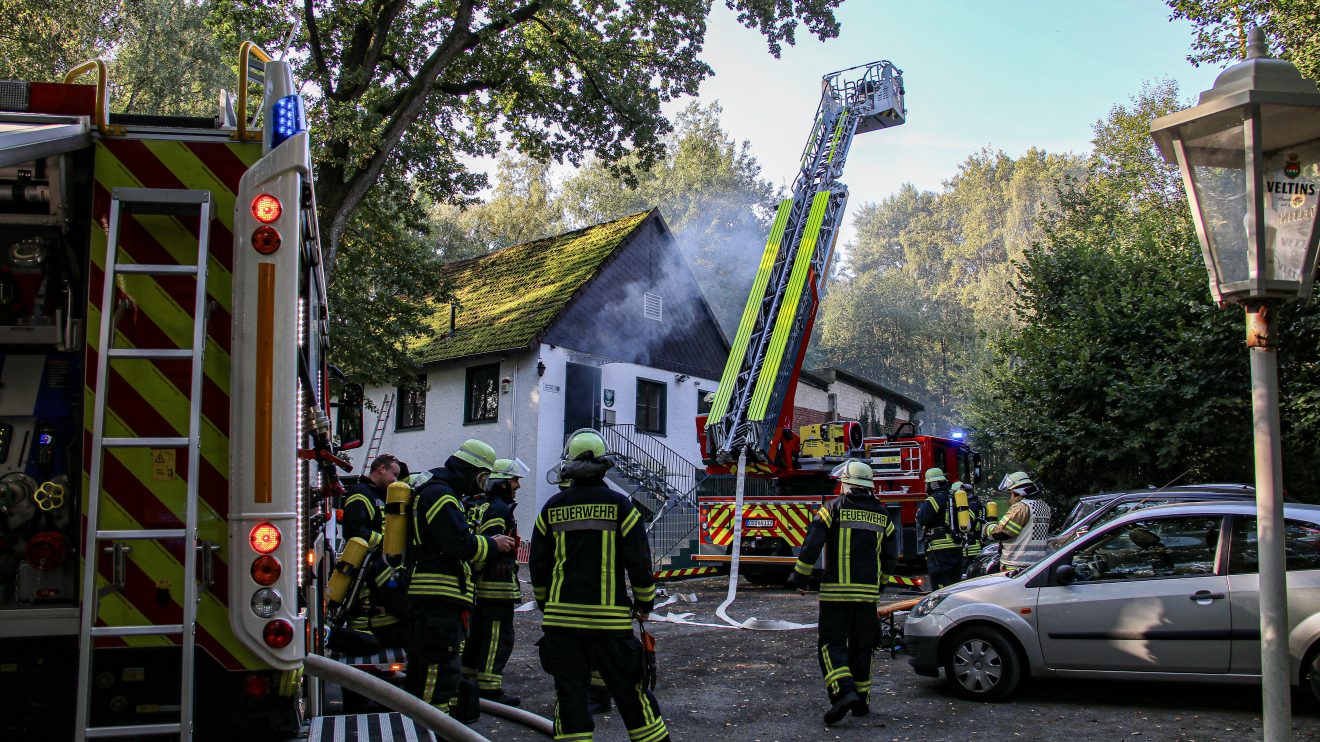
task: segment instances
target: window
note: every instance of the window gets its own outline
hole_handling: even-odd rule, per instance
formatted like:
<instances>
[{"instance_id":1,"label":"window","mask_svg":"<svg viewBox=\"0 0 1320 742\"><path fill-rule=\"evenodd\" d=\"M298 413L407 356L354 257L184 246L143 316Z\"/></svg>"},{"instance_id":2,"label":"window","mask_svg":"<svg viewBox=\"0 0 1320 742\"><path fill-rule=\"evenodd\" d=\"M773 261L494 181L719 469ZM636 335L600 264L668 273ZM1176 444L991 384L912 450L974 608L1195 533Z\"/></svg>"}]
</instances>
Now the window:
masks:
<instances>
[{"instance_id":1,"label":"window","mask_svg":"<svg viewBox=\"0 0 1320 742\"><path fill-rule=\"evenodd\" d=\"M1320 569L1320 526L1302 521L1285 520L1285 535L1286 571L1296 571ZM1257 523L1256 518L1234 518L1228 570L1233 574L1253 574L1258 572Z\"/></svg>"},{"instance_id":2,"label":"window","mask_svg":"<svg viewBox=\"0 0 1320 742\"><path fill-rule=\"evenodd\" d=\"M643 379L637 379L636 406L636 426L639 431L654 435L665 435L666 411L666 384Z\"/></svg>"},{"instance_id":3,"label":"window","mask_svg":"<svg viewBox=\"0 0 1320 742\"><path fill-rule=\"evenodd\" d=\"M663 321L663 303L662 296L648 292L644 292L643 297L643 313L645 318L652 320L659 321Z\"/></svg>"},{"instance_id":4,"label":"window","mask_svg":"<svg viewBox=\"0 0 1320 742\"><path fill-rule=\"evenodd\" d=\"M698 389L696 389L697 399L697 415L708 414L712 408L715 391L711 390Z\"/></svg>"},{"instance_id":5,"label":"window","mask_svg":"<svg viewBox=\"0 0 1320 742\"><path fill-rule=\"evenodd\" d=\"M397 391L398 407L396 422L396 431L420 430L424 428L425 418L427 379L425 374L420 374L413 381L413 385L399 387Z\"/></svg>"},{"instance_id":6,"label":"window","mask_svg":"<svg viewBox=\"0 0 1320 742\"><path fill-rule=\"evenodd\" d=\"M1212 575L1216 568L1221 519L1217 516L1196 516L1176 518L1150 519L1127 524L1103 536L1093 543L1071 554L1071 563L1075 570L1075 582L1088 582Z\"/></svg>"},{"instance_id":7,"label":"window","mask_svg":"<svg viewBox=\"0 0 1320 742\"><path fill-rule=\"evenodd\" d=\"M466 370L464 422L469 423L496 421L498 417L499 381L499 364L491 364L483 366L471 367Z\"/></svg>"}]
</instances>

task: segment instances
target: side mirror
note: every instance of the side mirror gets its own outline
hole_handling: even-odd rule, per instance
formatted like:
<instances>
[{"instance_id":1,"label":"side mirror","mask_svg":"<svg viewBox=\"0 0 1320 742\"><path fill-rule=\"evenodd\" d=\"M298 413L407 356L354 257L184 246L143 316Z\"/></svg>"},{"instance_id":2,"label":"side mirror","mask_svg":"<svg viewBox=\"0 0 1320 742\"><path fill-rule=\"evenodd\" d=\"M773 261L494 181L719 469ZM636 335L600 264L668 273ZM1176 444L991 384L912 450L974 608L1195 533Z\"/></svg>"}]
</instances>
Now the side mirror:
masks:
<instances>
[{"instance_id":1,"label":"side mirror","mask_svg":"<svg viewBox=\"0 0 1320 742\"><path fill-rule=\"evenodd\" d=\"M363 440L364 392L361 384L352 383L344 385L337 406L336 434L340 442L338 450L350 450L363 446Z\"/></svg>"},{"instance_id":2,"label":"side mirror","mask_svg":"<svg viewBox=\"0 0 1320 742\"><path fill-rule=\"evenodd\" d=\"M1055 583L1059 585L1068 585L1074 582L1076 577L1076 573L1074 567L1070 564L1065 563L1057 566L1054 571Z\"/></svg>"}]
</instances>

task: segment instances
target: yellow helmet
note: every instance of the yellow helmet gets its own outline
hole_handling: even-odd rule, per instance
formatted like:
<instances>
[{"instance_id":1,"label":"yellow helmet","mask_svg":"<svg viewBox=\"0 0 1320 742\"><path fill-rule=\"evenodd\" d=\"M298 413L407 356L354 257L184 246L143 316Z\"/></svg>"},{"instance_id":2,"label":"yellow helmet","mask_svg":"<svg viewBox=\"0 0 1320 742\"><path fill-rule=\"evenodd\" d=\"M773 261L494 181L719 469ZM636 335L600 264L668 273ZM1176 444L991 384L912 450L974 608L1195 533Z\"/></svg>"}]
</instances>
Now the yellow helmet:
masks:
<instances>
[{"instance_id":1,"label":"yellow helmet","mask_svg":"<svg viewBox=\"0 0 1320 742\"><path fill-rule=\"evenodd\" d=\"M856 459L849 459L833 469L831 476L842 483L852 486L870 489L874 487L874 476L872 468L866 463Z\"/></svg>"},{"instance_id":2,"label":"yellow helmet","mask_svg":"<svg viewBox=\"0 0 1320 742\"><path fill-rule=\"evenodd\" d=\"M582 428L573 432L569 437L565 445L562 458L566 461L577 460L585 454L590 453L589 459L600 458L606 454L606 446L604 440L598 432L590 428Z\"/></svg>"},{"instance_id":3,"label":"yellow helmet","mask_svg":"<svg viewBox=\"0 0 1320 742\"><path fill-rule=\"evenodd\" d=\"M454 452L453 456L480 469L491 471L496 463L496 455L494 449L486 443L477 439L468 439L462 443L458 450Z\"/></svg>"},{"instance_id":4,"label":"yellow helmet","mask_svg":"<svg viewBox=\"0 0 1320 742\"><path fill-rule=\"evenodd\" d=\"M494 463L489 479L493 481L496 480L507 480L516 479L521 477L517 470L515 461L511 459L497 459Z\"/></svg>"},{"instance_id":5,"label":"yellow helmet","mask_svg":"<svg viewBox=\"0 0 1320 742\"><path fill-rule=\"evenodd\" d=\"M924 477L925 482L928 484L936 482L946 482L947 480L942 468L933 467L926 470Z\"/></svg>"},{"instance_id":6,"label":"yellow helmet","mask_svg":"<svg viewBox=\"0 0 1320 742\"><path fill-rule=\"evenodd\" d=\"M1001 491L1007 491L1025 498L1031 498L1038 497L1042 491L1023 470L1006 475L997 488Z\"/></svg>"}]
</instances>

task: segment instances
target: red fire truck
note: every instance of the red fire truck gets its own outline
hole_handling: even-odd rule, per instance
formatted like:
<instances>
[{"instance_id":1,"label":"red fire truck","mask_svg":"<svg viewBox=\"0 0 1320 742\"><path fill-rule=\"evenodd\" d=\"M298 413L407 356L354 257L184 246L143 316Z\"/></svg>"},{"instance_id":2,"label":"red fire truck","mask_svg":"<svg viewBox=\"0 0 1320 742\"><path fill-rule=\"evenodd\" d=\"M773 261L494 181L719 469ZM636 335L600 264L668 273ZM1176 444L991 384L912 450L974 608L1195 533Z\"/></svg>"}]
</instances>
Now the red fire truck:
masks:
<instances>
[{"instance_id":1,"label":"red fire truck","mask_svg":"<svg viewBox=\"0 0 1320 742\"><path fill-rule=\"evenodd\" d=\"M952 480L980 481L979 459L963 441L918 434L910 422L886 437L865 438L858 422L842 420L795 428L792 419L794 395L847 199L847 188L839 181L854 135L904 124L902 72L885 60L825 75L814 124L801 158L792 196L780 203L731 351L709 413L697 418L698 434L708 475L698 490L702 552L694 558L707 563L728 562L738 532L740 571L755 582L780 583L787 577L814 511L836 492L829 472L849 456L871 463L877 488L903 525L902 554L906 562L916 564L923 552L915 526L916 506L925 498L924 470L941 466ZM745 468L743 513L740 522L734 508L739 460ZM920 578L895 577L897 583L920 588Z\"/></svg>"},{"instance_id":2,"label":"red fire truck","mask_svg":"<svg viewBox=\"0 0 1320 742\"><path fill-rule=\"evenodd\" d=\"M325 361L328 315L313 192L308 132L290 66L245 43L240 51L238 95L223 94L217 116L198 118L108 113L107 67L96 61L72 70L62 83L0 81L0 699L0 738L60 740L115 737L258 738L293 733L319 700L312 683L302 682L302 657L322 642L321 598L336 446L328 424L331 375ZM342 437L360 442L361 410L344 409ZM252 104L265 128L249 124L248 84L263 92ZM83 75L95 73L94 85L75 84Z\"/></svg>"}]
</instances>

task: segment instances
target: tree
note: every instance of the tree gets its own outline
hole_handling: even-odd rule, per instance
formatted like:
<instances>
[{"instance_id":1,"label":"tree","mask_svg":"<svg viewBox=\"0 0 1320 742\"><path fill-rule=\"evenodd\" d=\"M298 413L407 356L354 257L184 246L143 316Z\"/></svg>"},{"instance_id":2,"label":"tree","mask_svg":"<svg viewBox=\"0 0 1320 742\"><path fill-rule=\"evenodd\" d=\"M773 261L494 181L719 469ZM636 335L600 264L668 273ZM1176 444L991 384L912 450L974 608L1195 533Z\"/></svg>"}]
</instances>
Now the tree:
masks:
<instances>
[{"instance_id":1,"label":"tree","mask_svg":"<svg viewBox=\"0 0 1320 742\"><path fill-rule=\"evenodd\" d=\"M632 167L632 183L604 161L593 160L564 183L559 199L568 225L576 227L604 221L658 206L727 336L732 337L736 330L768 232L777 194L771 183L760 178L762 168L750 151L749 141L737 142L721 127L719 104L704 107L694 102L676 116L675 131L665 138L665 154L653 166L643 168L639 160L624 163Z\"/></svg>"},{"instance_id":2,"label":"tree","mask_svg":"<svg viewBox=\"0 0 1320 742\"><path fill-rule=\"evenodd\" d=\"M1304 76L1313 80L1320 80L1320 38L1314 30L1320 26L1320 6L1313 0L1166 0L1172 11L1170 20L1190 20L1195 30L1193 53L1187 58L1194 64L1221 64L1239 61L1245 57L1248 26L1259 26L1271 41L1272 53L1294 63Z\"/></svg>"},{"instance_id":3,"label":"tree","mask_svg":"<svg viewBox=\"0 0 1320 742\"><path fill-rule=\"evenodd\" d=\"M563 205L556 200L548 163L515 153L507 153L498 158L496 184L489 201L463 207L438 203L432 210L433 229L436 239L437 249L446 262L487 253L493 250L530 241L562 231L563 221Z\"/></svg>"},{"instance_id":4,"label":"tree","mask_svg":"<svg viewBox=\"0 0 1320 742\"><path fill-rule=\"evenodd\" d=\"M648 168L663 152L663 138L672 127L659 108L663 102L694 93L711 70L700 58L710 0L647 0L624 4L568 0L439 0L415 4L399 0L335 0L319 3L305 0L302 9L304 31L294 45L317 94L314 117L324 140L317 193L331 269L353 213L392 163L404 163L420 189L438 202L467 203L486 183L484 175L470 171L463 158L492 155L507 146L541 160L566 160L578 165L589 152L610 164L633 158L616 166L627 176L632 164ZM725 0L743 24L764 33L772 55L794 40L799 23L822 39L838 35L834 9L842 0ZM236 28L263 29L262 38L279 38L283 0L226 0L226 11Z\"/></svg>"}]
</instances>

